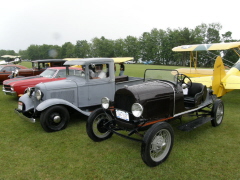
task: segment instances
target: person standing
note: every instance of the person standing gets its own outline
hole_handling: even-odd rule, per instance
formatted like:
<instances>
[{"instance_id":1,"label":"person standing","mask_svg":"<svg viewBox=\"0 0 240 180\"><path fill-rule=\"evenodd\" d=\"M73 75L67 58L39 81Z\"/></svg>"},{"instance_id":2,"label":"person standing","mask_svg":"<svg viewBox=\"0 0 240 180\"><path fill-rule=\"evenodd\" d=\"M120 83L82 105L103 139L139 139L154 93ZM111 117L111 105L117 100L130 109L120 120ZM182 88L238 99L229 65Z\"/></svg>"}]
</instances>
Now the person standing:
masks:
<instances>
[{"instance_id":1,"label":"person standing","mask_svg":"<svg viewBox=\"0 0 240 180\"><path fill-rule=\"evenodd\" d=\"M120 64L119 62L120 67L120 71L119 76L123 76L125 69L125 67L122 61Z\"/></svg>"}]
</instances>

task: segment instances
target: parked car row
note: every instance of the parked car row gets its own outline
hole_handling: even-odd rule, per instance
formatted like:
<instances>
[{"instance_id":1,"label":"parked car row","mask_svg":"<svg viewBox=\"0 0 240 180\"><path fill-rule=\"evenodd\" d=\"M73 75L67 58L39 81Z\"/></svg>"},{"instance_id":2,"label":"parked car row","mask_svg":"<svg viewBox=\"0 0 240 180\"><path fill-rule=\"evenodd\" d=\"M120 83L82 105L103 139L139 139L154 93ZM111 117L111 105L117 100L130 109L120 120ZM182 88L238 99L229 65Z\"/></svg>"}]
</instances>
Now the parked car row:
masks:
<instances>
[{"instance_id":1,"label":"parked car row","mask_svg":"<svg viewBox=\"0 0 240 180\"><path fill-rule=\"evenodd\" d=\"M18 105L15 111L20 117L34 123L39 121L43 129L47 132L53 132L62 130L66 128L73 112L81 113L87 116L86 130L89 138L96 142L108 139L114 134L132 140L137 141L141 143L141 156L144 163L151 167L156 166L164 162L169 156L173 146L174 140L174 132L170 122L173 120L180 120L179 130L185 131L189 131L209 122L215 127L221 125L224 114L224 107L223 102L214 95L211 89L199 83L192 83L190 78L182 74L179 74L177 70L155 69L149 69L145 70L143 78L125 76L115 77L114 66L114 60L110 58L88 58L62 62L65 67L54 67L48 68L39 75L12 79L4 81L3 91L8 95L14 95L21 96L18 101ZM189 113L193 118L186 123L181 123L181 118ZM13 71L12 77L23 75L26 70ZM35 70L43 70L38 66ZM51 62L51 67L57 62ZM46 68L47 61L44 65Z\"/></svg>"},{"instance_id":2,"label":"parked car row","mask_svg":"<svg viewBox=\"0 0 240 180\"><path fill-rule=\"evenodd\" d=\"M32 87L33 87L39 83L49 82L56 81L64 79L66 79L66 75L67 76L65 67L51 67L42 72L40 75L35 76L31 76L15 78L3 81L3 92L7 95L11 95L20 97L21 96L26 92L27 88ZM71 67L69 69L69 75L79 75L82 73L82 69L81 68Z\"/></svg>"}]
</instances>

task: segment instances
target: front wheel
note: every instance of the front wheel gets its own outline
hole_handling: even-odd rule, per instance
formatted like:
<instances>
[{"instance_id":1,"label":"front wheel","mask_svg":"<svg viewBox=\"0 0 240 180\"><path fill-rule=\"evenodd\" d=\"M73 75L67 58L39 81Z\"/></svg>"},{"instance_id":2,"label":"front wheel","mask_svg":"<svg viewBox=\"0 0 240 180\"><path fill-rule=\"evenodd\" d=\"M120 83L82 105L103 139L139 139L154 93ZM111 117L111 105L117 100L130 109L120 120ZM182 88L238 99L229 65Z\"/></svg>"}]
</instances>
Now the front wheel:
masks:
<instances>
[{"instance_id":1,"label":"front wheel","mask_svg":"<svg viewBox=\"0 0 240 180\"><path fill-rule=\"evenodd\" d=\"M52 106L42 112L40 116L40 122L43 129L47 132L51 132L58 131L62 130L66 128L69 120L70 118L68 110L63 106Z\"/></svg>"},{"instance_id":2,"label":"front wheel","mask_svg":"<svg viewBox=\"0 0 240 180\"><path fill-rule=\"evenodd\" d=\"M213 119L211 121L212 126L217 127L215 126L219 126L222 122L224 114L224 107L223 103L221 99L218 99L214 101L212 111L212 117Z\"/></svg>"},{"instance_id":3,"label":"front wheel","mask_svg":"<svg viewBox=\"0 0 240 180\"><path fill-rule=\"evenodd\" d=\"M151 167L157 166L166 160L170 153L173 145L174 139L174 133L172 127L168 123L164 122L160 122L155 124L148 130L144 136L143 141L141 148L141 153L142 159L144 163Z\"/></svg>"},{"instance_id":4,"label":"front wheel","mask_svg":"<svg viewBox=\"0 0 240 180\"><path fill-rule=\"evenodd\" d=\"M102 108L99 108L92 112L89 117L86 124L87 133L88 135L92 140L97 142L105 140L111 137L113 133L106 128L109 126L109 121L113 120L110 114L106 114Z\"/></svg>"}]
</instances>

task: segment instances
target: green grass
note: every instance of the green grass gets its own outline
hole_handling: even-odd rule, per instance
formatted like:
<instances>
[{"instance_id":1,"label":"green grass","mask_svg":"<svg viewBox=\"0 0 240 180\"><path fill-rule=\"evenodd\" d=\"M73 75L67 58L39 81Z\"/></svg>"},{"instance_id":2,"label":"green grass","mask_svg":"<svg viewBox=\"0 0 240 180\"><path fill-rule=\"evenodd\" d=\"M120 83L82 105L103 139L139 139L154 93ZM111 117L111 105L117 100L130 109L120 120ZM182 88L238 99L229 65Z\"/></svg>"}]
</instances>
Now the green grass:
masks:
<instances>
[{"instance_id":1,"label":"green grass","mask_svg":"<svg viewBox=\"0 0 240 180\"><path fill-rule=\"evenodd\" d=\"M28 61L21 61L23 62L19 63L20 65L30 68L32 68L32 63Z\"/></svg>"},{"instance_id":2,"label":"green grass","mask_svg":"<svg viewBox=\"0 0 240 180\"><path fill-rule=\"evenodd\" d=\"M39 122L32 124L21 119L13 112L17 105L17 98L5 95L0 92L0 109L1 115L0 120L1 124L0 129L0 180L19 179L28 180L39 179L49 180L76 179L163 179L182 179L191 180L195 179L240 180L240 137L240 116L239 112L240 90L235 90L225 95L222 99L225 106L225 114L223 122L219 127L213 127L208 123L190 132L184 132L177 130L178 120L171 123L175 132L175 139L173 149L167 161L160 165L154 168L150 168L143 163L140 153L141 143L128 140L115 135L108 140L98 143L92 141L86 134L86 117L77 114L72 117L68 126L65 130L53 133L46 133L41 127ZM141 76L146 68L176 68L150 65L125 65L126 69L125 75L130 75Z\"/></svg>"}]
</instances>

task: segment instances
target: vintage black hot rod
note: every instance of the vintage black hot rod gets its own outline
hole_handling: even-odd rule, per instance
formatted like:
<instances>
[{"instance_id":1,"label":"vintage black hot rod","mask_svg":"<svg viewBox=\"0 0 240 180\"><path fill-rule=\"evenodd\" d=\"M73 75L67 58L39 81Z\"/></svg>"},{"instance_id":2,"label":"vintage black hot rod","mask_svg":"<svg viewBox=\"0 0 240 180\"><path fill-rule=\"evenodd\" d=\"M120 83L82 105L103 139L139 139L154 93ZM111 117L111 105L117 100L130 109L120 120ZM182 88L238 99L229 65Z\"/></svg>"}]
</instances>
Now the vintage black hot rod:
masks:
<instances>
[{"instance_id":1,"label":"vintage black hot rod","mask_svg":"<svg viewBox=\"0 0 240 180\"><path fill-rule=\"evenodd\" d=\"M146 69L144 76L144 83L136 85L127 86L116 91L114 99L114 102L110 102L109 98L106 97L102 98L102 108L99 108L93 111L89 117L86 126L88 135L92 140L97 142L108 139L114 133L123 137L141 142L141 156L143 161L150 167L156 166L165 161L169 155L173 146L174 138L174 134L173 129L169 122L174 119L180 119L180 126L177 128L184 131L189 131L201 125L211 121L212 126L217 126L221 124L224 116L224 107L223 102L214 95L212 90L199 83L192 83L190 78L182 74L179 74L177 70ZM194 117L194 118L186 123L182 123L181 118L187 114Z\"/></svg>"}]
</instances>

